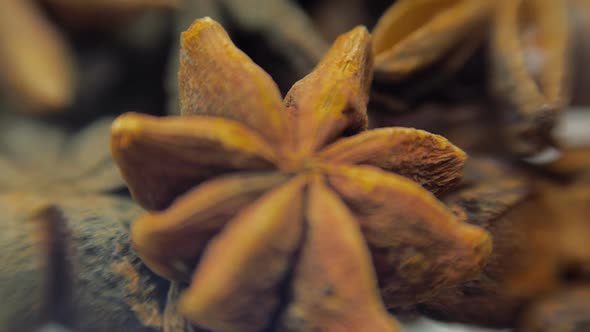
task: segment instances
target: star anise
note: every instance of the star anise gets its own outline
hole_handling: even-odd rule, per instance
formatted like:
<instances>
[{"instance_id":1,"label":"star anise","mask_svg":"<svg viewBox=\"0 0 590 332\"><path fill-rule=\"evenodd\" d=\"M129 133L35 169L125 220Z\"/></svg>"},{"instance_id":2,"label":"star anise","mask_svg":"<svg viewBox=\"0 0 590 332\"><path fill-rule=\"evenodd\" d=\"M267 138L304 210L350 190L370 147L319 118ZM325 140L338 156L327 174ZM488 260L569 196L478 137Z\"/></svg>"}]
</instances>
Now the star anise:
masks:
<instances>
[{"instance_id":1,"label":"star anise","mask_svg":"<svg viewBox=\"0 0 590 332\"><path fill-rule=\"evenodd\" d=\"M417 81L423 85L435 86L432 77L440 85L440 76L448 77L458 71L487 37L489 49L488 59L491 69L487 79L491 88L489 95L500 101L501 111L498 117L504 125L504 136L510 151L519 155L532 154L553 143L551 132L558 115L567 104L568 98L568 39L567 2L548 0L488 1L400 0L393 5L384 14L374 29L376 76L382 81L397 82L401 86L413 75L426 71L425 77L420 76Z\"/></svg>"},{"instance_id":2,"label":"star anise","mask_svg":"<svg viewBox=\"0 0 590 332\"><path fill-rule=\"evenodd\" d=\"M74 102L78 77L75 55L66 37L61 34L59 28L45 14L37 0L2 0L0 4L0 79L7 95L22 109L39 112L57 111L65 109ZM92 15L104 15L108 12L108 24L112 24L114 19L118 14L127 16L142 9L153 7L173 7L175 0L80 1L64 0L43 0L59 15L66 16L71 20L89 22Z\"/></svg>"},{"instance_id":3,"label":"star anise","mask_svg":"<svg viewBox=\"0 0 590 332\"><path fill-rule=\"evenodd\" d=\"M384 308L403 307L428 298L435 292L478 272L490 251L489 236L478 228L460 223L428 190L439 193L458 181L465 154L442 137L415 129L391 128L363 131L367 126L366 105L372 74L370 34L361 26L339 37L313 72L295 84L283 101L274 81L233 44L221 26L208 18L196 20L182 36L181 62L179 84L182 117L159 118L132 113L121 116L112 124L112 152L135 199L151 212L133 223L132 243L146 264L160 275L176 280L192 280L180 300L179 311L196 324L217 331L257 331L270 326L284 331L395 331L397 325ZM381 303L378 287L386 304Z\"/></svg>"},{"instance_id":4,"label":"star anise","mask_svg":"<svg viewBox=\"0 0 590 332\"><path fill-rule=\"evenodd\" d=\"M418 306L420 311L435 318L496 327L516 327L523 318L523 311L539 311L546 296L567 296L567 289L578 284L586 286L590 278L590 250L587 244L590 233L588 218L590 211L590 191L588 185L590 178L590 149L586 148L566 149L558 160L535 168L508 166L498 162L480 160L466 167L465 178L472 179L463 184L459 190L445 197L445 201L454 212L465 220L488 230L493 236L493 252L486 266L477 277L439 293L436 297ZM542 326L544 318L555 319L541 314L533 314L526 319L529 326ZM588 306L578 306L583 310L590 310ZM564 316L564 324L569 319Z\"/></svg>"}]
</instances>

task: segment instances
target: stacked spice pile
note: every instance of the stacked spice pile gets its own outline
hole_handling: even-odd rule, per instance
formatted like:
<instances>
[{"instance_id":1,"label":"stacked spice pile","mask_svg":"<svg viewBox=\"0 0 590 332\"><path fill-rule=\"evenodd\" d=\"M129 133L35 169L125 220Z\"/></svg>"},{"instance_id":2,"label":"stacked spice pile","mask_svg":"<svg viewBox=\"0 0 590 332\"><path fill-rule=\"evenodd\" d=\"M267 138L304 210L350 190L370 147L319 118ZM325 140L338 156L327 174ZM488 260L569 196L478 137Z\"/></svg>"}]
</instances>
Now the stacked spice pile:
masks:
<instances>
[{"instance_id":1,"label":"stacked spice pile","mask_svg":"<svg viewBox=\"0 0 590 332\"><path fill-rule=\"evenodd\" d=\"M584 331L590 323L590 219L590 148L586 130L573 134L570 118L588 124L586 112L567 112L573 91L583 91L585 67L572 60L588 51L579 40L589 26L588 2L581 0L441 0L355 1L224 0L93 2L83 5L67 0L47 0L39 4L9 1L1 6L36 25L22 42L9 33L21 21L0 25L0 67L9 108L46 114L40 121L3 113L0 150L2 226L0 244L8 255L0 261L0 292L13 305L0 307L0 330L32 330L53 321L76 331L401 331L403 323L421 317L490 328L515 328L519 331ZM117 18L101 56L75 65L78 54L46 21L41 10L72 33L72 46L94 49L85 39L109 28L105 17ZM19 59L35 37L50 56ZM120 117L115 120L100 120L82 131L76 130L100 116L101 107ZM169 84L161 84L165 67ZM49 109L62 114L47 117Z\"/></svg>"}]
</instances>

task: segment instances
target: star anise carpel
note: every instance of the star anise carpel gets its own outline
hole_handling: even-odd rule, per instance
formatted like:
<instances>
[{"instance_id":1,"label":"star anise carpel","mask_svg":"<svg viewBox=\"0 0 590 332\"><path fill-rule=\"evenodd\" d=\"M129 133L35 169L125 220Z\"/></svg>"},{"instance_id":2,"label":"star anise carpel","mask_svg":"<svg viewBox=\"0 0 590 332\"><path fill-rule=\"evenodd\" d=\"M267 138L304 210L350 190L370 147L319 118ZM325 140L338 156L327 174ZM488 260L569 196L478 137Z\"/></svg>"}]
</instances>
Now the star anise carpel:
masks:
<instances>
[{"instance_id":1,"label":"star anise carpel","mask_svg":"<svg viewBox=\"0 0 590 332\"><path fill-rule=\"evenodd\" d=\"M503 135L508 151L518 155L531 155L554 143L551 132L559 115L569 101L569 69L570 28L568 22L568 1L534 0L473 1L469 0L401 0L392 5L384 14L374 29L376 77L383 83L401 86L412 77L422 74L427 78L418 79L418 84L440 86L443 77L457 76L467 61L483 46L488 49L485 64L490 66L483 75L483 86L490 87L477 92L480 97L497 100L497 117L504 128ZM432 84L432 80L438 80L438 85ZM394 94L400 91L388 91Z\"/></svg>"},{"instance_id":2,"label":"star anise carpel","mask_svg":"<svg viewBox=\"0 0 590 332\"><path fill-rule=\"evenodd\" d=\"M233 44L221 25L206 17L195 22L181 37L179 84L181 116L160 118L130 113L122 116L112 124L112 153L135 199L150 212L133 223L131 240L143 261L157 273L172 280L191 281L180 301L179 310L195 324L216 331L257 331L270 327L284 331L397 331L397 325L385 309L407 306L430 297L438 289L452 285L478 272L490 251L490 237L481 229L459 222L429 190L440 193L459 180L465 154L442 137L415 129L387 128L367 131L366 107L372 76L371 36L363 26L340 36L314 71L294 85L283 101L274 81Z\"/></svg>"},{"instance_id":3,"label":"star anise carpel","mask_svg":"<svg viewBox=\"0 0 590 332\"><path fill-rule=\"evenodd\" d=\"M578 298L576 288L583 289L589 277L590 251L587 242L590 235L590 226L588 222L590 195L588 184L590 169L590 149L586 146L565 147L560 157L554 161L536 165L512 164L497 160L471 158L467 163L462 183L452 192L443 198L446 204L463 220L488 230L493 238L493 252L480 275L454 288L448 288L418 307L421 312L437 319L448 320L498 328L516 327L524 320L526 326L519 326L519 331L541 331L540 326L551 326L548 331L558 330L555 326L562 322L564 329L569 324L588 316L588 300L584 304L585 294Z\"/></svg>"}]
</instances>

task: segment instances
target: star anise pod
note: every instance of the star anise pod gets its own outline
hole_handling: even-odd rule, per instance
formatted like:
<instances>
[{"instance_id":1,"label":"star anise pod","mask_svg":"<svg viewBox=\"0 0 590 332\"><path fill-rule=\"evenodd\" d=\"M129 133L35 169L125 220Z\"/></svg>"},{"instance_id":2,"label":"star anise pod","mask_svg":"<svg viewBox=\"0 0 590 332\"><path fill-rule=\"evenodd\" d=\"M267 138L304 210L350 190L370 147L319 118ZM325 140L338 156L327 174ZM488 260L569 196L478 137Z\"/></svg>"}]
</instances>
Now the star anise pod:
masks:
<instances>
[{"instance_id":1,"label":"star anise pod","mask_svg":"<svg viewBox=\"0 0 590 332\"><path fill-rule=\"evenodd\" d=\"M489 50L487 61L490 65L490 70L485 79L491 87L488 97L494 96L500 103L498 118L502 120L505 140L509 151L519 155L531 155L553 143L551 131L559 114L568 103L568 37L569 31L566 1L540 0L464 1L419 0L401 0L392 5L375 27L375 55L376 77L385 82L397 82L397 86L402 86L409 81L409 76L419 76L413 79L430 89L440 85L440 75L447 78L458 71L487 37Z\"/></svg>"},{"instance_id":2,"label":"star anise pod","mask_svg":"<svg viewBox=\"0 0 590 332\"><path fill-rule=\"evenodd\" d=\"M431 297L438 289L454 284L479 271L490 251L489 236L478 228L462 224L426 189L439 193L458 181L465 155L445 139L416 129L388 128L367 131L366 104L372 76L371 41L366 28L358 27L338 38L314 71L294 85L283 101L273 80L233 44L222 27L210 18L197 20L182 36L181 63L179 75L180 105L184 116L159 118L131 113L117 118L112 127L112 152L135 199L151 213L137 220L132 227L132 243L146 264L158 274L174 280L192 281L180 301L179 310L195 324L217 331L257 331L271 326L283 331L395 331L397 325L384 308L403 307Z\"/></svg>"},{"instance_id":3,"label":"star anise pod","mask_svg":"<svg viewBox=\"0 0 590 332\"><path fill-rule=\"evenodd\" d=\"M464 181L457 190L444 197L446 204L461 219L488 230L492 235L494 249L490 258L480 275L454 287L449 287L430 300L418 305L419 312L435 319L461 322L476 325L494 327L513 327L522 308L540 293L553 287L556 283L552 276L555 259L553 248L546 248L547 229L534 224L539 221L533 217L528 217L532 211L541 211L539 206L529 202L533 190L530 183L525 176L512 167L497 161L488 159L470 159L466 165Z\"/></svg>"},{"instance_id":4,"label":"star anise pod","mask_svg":"<svg viewBox=\"0 0 590 332\"><path fill-rule=\"evenodd\" d=\"M516 327L523 318L523 311L536 310L537 302L552 294L556 296L576 284L587 284L590 279L590 250L586 242L590 236L590 226L588 222L590 195L588 184L590 180L590 150L586 147L565 150L559 160L540 166L509 166L487 160L481 160L466 167L465 178L471 180L461 185L459 190L445 197L445 201L454 212L465 220L488 230L493 236L493 252L486 266L480 275L456 287L452 287L441 292L434 298L418 306L421 312L435 318L496 327ZM527 318L527 324L543 325L543 315L533 315L538 321L534 322Z\"/></svg>"},{"instance_id":5,"label":"star anise pod","mask_svg":"<svg viewBox=\"0 0 590 332\"><path fill-rule=\"evenodd\" d=\"M68 40L60 31L59 27L44 13L38 1L28 0L2 0L0 4L0 79L5 94L21 109L42 113L63 110L72 105L74 101L79 78L76 57ZM113 20L117 15L123 13L128 16L128 12L153 7L170 7L174 5L175 0L81 1L59 0L44 0L48 5L52 5L56 13L88 22L88 16L109 13L108 24L113 24Z\"/></svg>"}]
</instances>

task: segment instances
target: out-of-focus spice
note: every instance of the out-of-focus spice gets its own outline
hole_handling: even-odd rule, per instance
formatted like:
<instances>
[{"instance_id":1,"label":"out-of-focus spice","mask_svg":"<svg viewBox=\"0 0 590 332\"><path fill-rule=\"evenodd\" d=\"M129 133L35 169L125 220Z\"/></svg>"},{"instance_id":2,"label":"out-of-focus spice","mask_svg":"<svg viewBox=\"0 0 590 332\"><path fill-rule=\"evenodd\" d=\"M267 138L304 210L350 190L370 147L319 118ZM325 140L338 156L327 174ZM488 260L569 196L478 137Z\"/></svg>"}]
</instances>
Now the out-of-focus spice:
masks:
<instances>
[{"instance_id":1,"label":"out-of-focus spice","mask_svg":"<svg viewBox=\"0 0 590 332\"><path fill-rule=\"evenodd\" d=\"M139 14L148 9L174 8L177 4L176 0L77 1L65 0L5 0L0 3L0 93L15 105L16 109L43 114L64 111L77 104L79 94L89 93L94 94L101 92L89 91L85 85L92 84L92 76L81 67L86 63L78 63L67 34L62 32L58 22L53 22L44 10L41 2L48 5L57 16L66 17L70 21L75 21L83 25L99 26L104 30L122 26L116 22L128 22ZM101 57L95 54L94 58Z\"/></svg>"},{"instance_id":2,"label":"out-of-focus spice","mask_svg":"<svg viewBox=\"0 0 590 332\"><path fill-rule=\"evenodd\" d=\"M230 34L251 58L273 76L282 91L287 91L297 79L309 73L327 50L329 45L321 36L308 16L294 1L288 0L187 0L182 3L181 10L177 13L175 21L176 29L178 34L187 29L196 18L208 16L223 24ZM172 48L167 85L167 90L170 96L168 113L177 115L181 112L178 103L178 79L179 59L178 52L181 46L177 44Z\"/></svg>"},{"instance_id":3,"label":"out-of-focus spice","mask_svg":"<svg viewBox=\"0 0 590 332\"><path fill-rule=\"evenodd\" d=\"M525 312L519 331L528 332L582 332L590 330L590 286L573 286L573 287L551 295L536 303Z\"/></svg>"},{"instance_id":4,"label":"out-of-focus spice","mask_svg":"<svg viewBox=\"0 0 590 332\"><path fill-rule=\"evenodd\" d=\"M0 122L0 193L11 193L15 192L28 193L47 194L55 198L60 195L72 195L106 193L124 187L124 183L112 159L108 146L110 126L112 120L108 118L97 121L80 131L71 133L57 127L23 117L5 115Z\"/></svg>"},{"instance_id":5,"label":"out-of-focus spice","mask_svg":"<svg viewBox=\"0 0 590 332\"><path fill-rule=\"evenodd\" d=\"M73 101L75 86L75 72L74 57L67 42L32 0L5 0L0 2L0 78L2 82L2 87L12 95L24 107L35 111L59 110L69 105Z\"/></svg>"},{"instance_id":6,"label":"out-of-focus spice","mask_svg":"<svg viewBox=\"0 0 590 332\"><path fill-rule=\"evenodd\" d=\"M569 101L568 42L567 6L565 1L541 0L533 0L507 1L498 1L493 21L490 46L492 70L491 82L493 90L509 111L504 114L508 126L506 134L513 150L521 154L532 154L553 143L551 133L558 116Z\"/></svg>"},{"instance_id":7,"label":"out-of-focus spice","mask_svg":"<svg viewBox=\"0 0 590 332\"><path fill-rule=\"evenodd\" d=\"M6 300L0 311L0 331L33 331L45 322L57 322L75 331L99 330L104 331L166 331L169 325L177 327L172 331L191 330L184 320L173 319L178 314L169 308L176 303L166 300L169 282L158 277L145 267L131 248L129 236L129 222L138 217L141 209L129 199L113 192L123 188L124 183L111 157L108 145L111 119L98 121L78 132L71 133L44 123L21 117L5 115L0 122L0 248L3 253L0 259L0 295Z\"/></svg>"},{"instance_id":8,"label":"out-of-focus spice","mask_svg":"<svg viewBox=\"0 0 590 332\"><path fill-rule=\"evenodd\" d=\"M485 0L481 1L409 0L401 0L392 5L382 16L373 31L375 40L374 45L376 77L388 80L400 80L442 59L456 48L460 48L466 44L464 40L477 37L476 30L482 26L491 9L490 2Z\"/></svg>"},{"instance_id":9,"label":"out-of-focus spice","mask_svg":"<svg viewBox=\"0 0 590 332\"><path fill-rule=\"evenodd\" d=\"M129 200L96 195L91 201L84 197L73 197L60 201L60 208L46 204L52 199L48 196L17 193L1 193L0 198L1 215L0 222L0 247L3 253L0 259L0 294L4 300L0 312L0 331L33 331L46 322L56 322L75 331L162 331L165 327L164 314L169 283L151 273L142 263L130 247L128 224L141 210Z\"/></svg>"},{"instance_id":10,"label":"out-of-focus spice","mask_svg":"<svg viewBox=\"0 0 590 332\"><path fill-rule=\"evenodd\" d=\"M590 154L587 147L565 150L560 159L545 165L524 168L502 167L492 161L480 162L467 167L466 178L473 178L471 184L465 183L461 189L445 199L451 209L466 220L487 230L494 236L494 251L481 275L459 286L440 293L439 297L418 306L422 312L437 318L497 327L514 327L521 319L522 312L547 296L557 294L573 284L589 281L590 251L587 242L590 237L590 224L587 219L590 214L590 192L587 187L590 180ZM543 325L542 316L534 316L542 321L526 323Z\"/></svg>"},{"instance_id":11,"label":"out-of-focus spice","mask_svg":"<svg viewBox=\"0 0 590 332\"><path fill-rule=\"evenodd\" d=\"M404 108L404 96L398 94L404 85L411 84L410 95L414 98L424 98L424 93L418 97L416 91L432 91L462 68L482 44L489 48L487 62L490 68L481 87L490 84L490 91L480 93L479 100L494 97L500 110L496 115L502 128L501 136L507 151L520 156L533 154L554 143L551 135L551 131L559 114L568 103L569 89L569 30L566 1L536 0L471 1L404 0L394 3L380 20L375 28L376 79L384 84L384 91L376 91L377 100L382 99L381 105L397 105ZM387 91L387 82L395 82L394 86ZM484 44L486 37L490 42Z\"/></svg>"}]
</instances>

